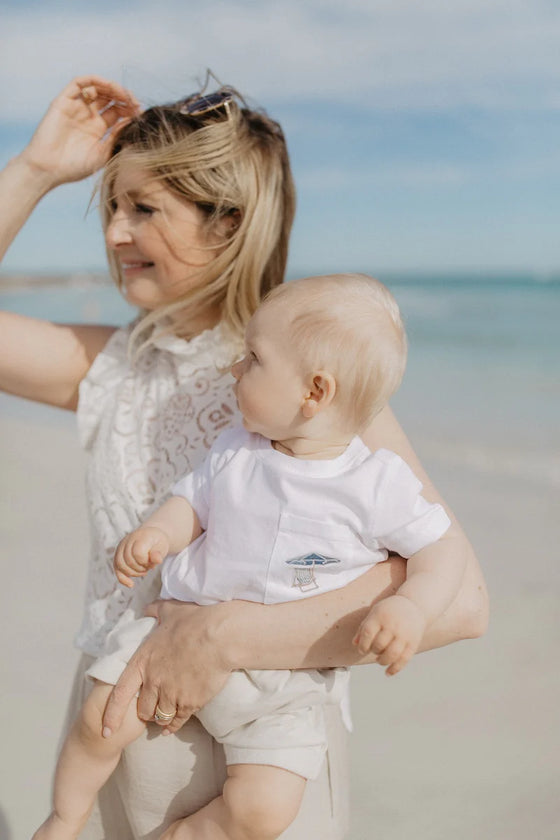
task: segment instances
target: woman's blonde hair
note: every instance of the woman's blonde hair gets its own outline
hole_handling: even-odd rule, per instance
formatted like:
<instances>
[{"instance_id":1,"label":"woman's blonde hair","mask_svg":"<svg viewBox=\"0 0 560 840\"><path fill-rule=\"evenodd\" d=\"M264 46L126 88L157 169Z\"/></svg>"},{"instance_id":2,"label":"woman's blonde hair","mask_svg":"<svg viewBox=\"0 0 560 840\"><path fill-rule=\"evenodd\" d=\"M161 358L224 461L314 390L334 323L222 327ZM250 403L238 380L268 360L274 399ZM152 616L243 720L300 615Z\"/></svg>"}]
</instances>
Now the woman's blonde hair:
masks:
<instances>
[{"instance_id":1,"label":"woman's blonde hair","mask_svg":"<svg viewBox=\"0 0 560 840\"><path fill-rule=\"evenodd\" d=\"M325 369L335 377L337 387L333 402L349 431L356 433L364 430L375 415L381 411L400 384L406 366L407 340L398 305L392 294L380 281L363 274L334 274L291 281L275 289L266 297L263 306L282 304L282 315L278 315L288 332L290 347L297 355L305 375Z\"/></svg>"},{"instance_id":2,"label":"woman's blonde hair","mask_svg":"<svg viewBox=\"0 0 560 840\"><path fill-rule=\"evenodd\" d=\"M229 95L227 104L198 115L189 113L185 105L193 99L150 108L126 125L118 134L110 160L105 169L101 189L102 228L107 229L113 213L113 192L121 152L179 196L194 203L204 214L206 231L209 237L221 232L223 244L218 253L197 275L195 287L178 300L144 317L134 333L142 339L151 332L151 327L173 313L176 333L188 339L188 331L181 332L179 314L182 309L188 310L189 320L211 308L220 310L222 322L234 336L241 337L247 322L266 293L283 281L287 261L289 238L295 212L295 191L285 139L280 125L261 111L248 108L235 89L223 87L219 91ZM112 276L119 287L123 284L119 264L108 248L108 258ZM229 234L223 235L224 217L230 217Z\"/></svg>"}]
</instances>

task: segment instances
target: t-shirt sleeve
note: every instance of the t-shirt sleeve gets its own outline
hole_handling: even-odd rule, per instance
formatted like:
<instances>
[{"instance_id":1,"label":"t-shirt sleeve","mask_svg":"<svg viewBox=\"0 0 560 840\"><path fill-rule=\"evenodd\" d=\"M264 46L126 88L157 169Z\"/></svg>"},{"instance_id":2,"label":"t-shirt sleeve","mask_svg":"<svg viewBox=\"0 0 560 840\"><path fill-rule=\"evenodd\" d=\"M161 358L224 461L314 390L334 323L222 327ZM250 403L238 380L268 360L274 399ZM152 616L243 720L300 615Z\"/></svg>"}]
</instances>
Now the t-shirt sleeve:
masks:
<instances>
[{"instance_id":1,"label":"t-shirt sleeve","mask_svg":"<svg viewBox=\"0 0 560 840\"><path fill-rule=\"evenodd\" d=\"M229 429L218 436L201 465L174 484L171 490L171 495L184 497L194 509L198 517L201 526L205 531L208 526L209 513L212 500L212 488L215 477L230 461L242 442L241 430Z\"/></svg>"},{"instance_id":2,"label":"t-shirt sleeve","mask_svg":"<svg viewBox=\"0 0 560 840\"><path fill-rule=\"evenodd\" d=\"M428 502L421 494L422 484L402 458L387 450L380 450L376 455L380 461L380 479L376 487L374 506L374 537L378 547L396 552L404 558L408 558L439 539L448 529L451 523L441 504Z\"/></svg>"}]
</instances>

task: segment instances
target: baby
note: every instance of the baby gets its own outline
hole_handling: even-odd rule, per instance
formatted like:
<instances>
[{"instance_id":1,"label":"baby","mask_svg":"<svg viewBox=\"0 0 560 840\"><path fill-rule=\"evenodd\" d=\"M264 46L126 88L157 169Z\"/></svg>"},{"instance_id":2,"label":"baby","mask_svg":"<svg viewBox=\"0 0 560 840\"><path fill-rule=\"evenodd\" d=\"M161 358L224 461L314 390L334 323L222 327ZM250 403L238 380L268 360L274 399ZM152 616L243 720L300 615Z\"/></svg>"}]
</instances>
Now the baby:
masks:
<instances>
[{"instance_id":1,"label":"baby","mask_svg":"<svg viewBox=\"0 0 560 840\"><path fill-rule=\"evenodd\" d=\"M162 596L209 605L234 598L277 604L345 586L393 551L408 559L408 578L396 594L374 605L354 639L363 654L374 644L390 653L389 673L398 673L416 651L426 628L444 611L458 591L463 570L446 558L440 539L451 523L442 508L419 495L423 486L400 457L384 449L371 453L359 436L400 385L406 361L406 340L397 304L382 283L363 275L333 275L290 282L274 290L261 305L247 326L245 357L231 368L244 428L228 430L217 439L202 466L176 483L168 500L118 546L114 562L117 578L126 586L162 562ZM326 748L323 713L325 703L340 703L347 689L348 670L340 668L317 671L242 671L233 673L222 691L196 714L204 726L224 746L228 775L221 795L174 826L173 837L184 839L272 840L281 834L297 815L307 779L317 777ZM104 739L101 718L109 695L130 656L153 627L154 619L142 618L115 629L108 638L107 653L88 672L96 682L62 750L55 777L54 810L35 835L35 840L76 838L85 823L96 794L116 766L123 748L140 734L145 726L132 703L122 728ZM155 708L158 722L172 721L176 710Z\"/></svg>"}]
</instances>

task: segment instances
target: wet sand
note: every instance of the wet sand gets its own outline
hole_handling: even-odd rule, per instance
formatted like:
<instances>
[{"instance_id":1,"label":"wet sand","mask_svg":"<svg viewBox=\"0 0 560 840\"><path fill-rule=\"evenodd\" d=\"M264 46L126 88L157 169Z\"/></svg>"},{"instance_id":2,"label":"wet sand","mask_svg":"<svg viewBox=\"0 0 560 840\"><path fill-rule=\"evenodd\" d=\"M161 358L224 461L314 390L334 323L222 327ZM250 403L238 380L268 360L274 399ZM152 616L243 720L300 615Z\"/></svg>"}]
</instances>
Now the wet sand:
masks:
<instances>
[{"instance_id":1,"label":"wet sand","mask_svg":"<svg viewBox=\"0 0 560 840\"><path fill-rule=\"evenodd\" d=\"M557 782L559 756L558 717L558 606L559 602L557 492L535 482L514 482L510 477L427 461L428 468L464 523L485 569L492 597L492 627L482 640L465 642L417 657L400 676L388 680L377 667L356 669L352 679L355 731L352 741L352 840L405 840L436 840L440 838L498 840L552 839L560 836ZM83 489L83 459L71 419L47 409L13 408L10 401L2 404L0 451L2 469L0 508L3 584L0 603L3 619L0 712L5 723L0 791L0 837L4 840L26 839L47 812L51 774L67 695L77 655L70 643L79 621L87 546L87 523Z\"/></svg>"}]
</instances>

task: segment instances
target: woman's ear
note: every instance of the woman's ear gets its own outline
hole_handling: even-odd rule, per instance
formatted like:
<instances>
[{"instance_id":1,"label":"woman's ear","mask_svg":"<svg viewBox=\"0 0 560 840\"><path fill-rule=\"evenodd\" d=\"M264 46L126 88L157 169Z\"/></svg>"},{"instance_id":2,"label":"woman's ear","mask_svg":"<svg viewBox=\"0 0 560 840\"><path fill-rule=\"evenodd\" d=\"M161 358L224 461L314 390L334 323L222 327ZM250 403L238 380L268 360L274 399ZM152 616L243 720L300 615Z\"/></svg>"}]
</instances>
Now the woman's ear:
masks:
<instances>
[{"instance_id":1,"label":"woman's ear","mask_svg":"<svg viewBox=\"0 0 560 840\"><path fill-rule=\"evenodd\" d=\"M336 381L333 375L327 371L320 371L312 374L309 390L304 398L302 405L302 410L303 416L307 419L311 419L318 413L328 407L333 401L336 391Z\"/></svg>"},{"instance_id":2,"label":"woman's ear","mask_svg":"<svg viewBox=\"0 0 560 840\"><path fill-rule=\"evenodd\" d=\"M238 228L241 222L241 212L237 209L231 209L220 218L218 224L221 235L227 238Z\"/></svg>"}]
</instances>

